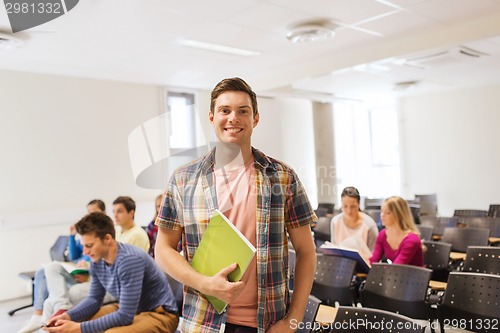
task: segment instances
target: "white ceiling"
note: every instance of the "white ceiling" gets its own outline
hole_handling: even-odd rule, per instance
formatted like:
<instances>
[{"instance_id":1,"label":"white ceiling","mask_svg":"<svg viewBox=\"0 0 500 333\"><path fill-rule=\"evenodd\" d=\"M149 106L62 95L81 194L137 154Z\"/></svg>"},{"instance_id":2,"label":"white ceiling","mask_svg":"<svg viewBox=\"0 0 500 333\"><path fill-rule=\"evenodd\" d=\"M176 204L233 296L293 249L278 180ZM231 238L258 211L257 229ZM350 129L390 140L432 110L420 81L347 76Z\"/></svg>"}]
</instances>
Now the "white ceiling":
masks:
<instances>
[{"instance_id":1,"label":"white ceiling","mask_svg":"<svg viewBox=\"0 0 500 333\"><path fill-rule=\"evenodd\" d=\"M75 8L55 20L14 35L25 40L24 47L11 50L0 50L0 69L153 84L210 89L223 77L239 76L247 80L259 94L299 94L304 91L320 93L326 97L365 98L393 94L395 83L406 81L419 81L413 88L396 94L416 93L483 84L500 83L500 0L241 0L237 1L223 0L81 0ZM335 37L323 42L293 44L286 39L287 26L295 22L320 18L330 19L338 25ZM179 44L185 38L235 47L261 52L257 56L244 57L194 49ZM403 64L403 60L437 53L444 52L447 60L441 64L410 66ZM454 47L461 45L486 54L478 59L454 56ZM11 31L6 11L0 11L0 31Z\"/></svg>"}]
</instances>

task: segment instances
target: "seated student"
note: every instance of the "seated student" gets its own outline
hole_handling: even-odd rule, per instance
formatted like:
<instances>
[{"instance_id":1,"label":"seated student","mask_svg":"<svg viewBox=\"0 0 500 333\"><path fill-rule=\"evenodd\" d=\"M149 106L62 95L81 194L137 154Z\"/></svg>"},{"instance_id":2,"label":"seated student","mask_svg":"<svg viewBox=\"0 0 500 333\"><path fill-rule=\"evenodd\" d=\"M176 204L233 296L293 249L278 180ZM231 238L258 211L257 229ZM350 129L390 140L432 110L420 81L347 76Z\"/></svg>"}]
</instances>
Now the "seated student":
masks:
<instances>
[{"instance_id":1,"label":"seated student","mask_svg":"<svg viewBox=\"0 0 500 333\"><path fill-rule=\"evenodd\" d=\"M135 201L131 198L127 196L121 196L113 201L113 212L117 231L116 232L116 239L120 242L134 245L148 252L150 247L150 242L146 231L141 227L135 224L134 220L136 207Z\"/></svg>"},{"instance_id":2,"label":"seated student","mask_svg":"<svg viewBox=\"0 0 500 333\"><path fill-rule=\"evenodd\" d=\"M61 288L67 288L67 285L72 285L84 282L88 279L88 274L78 274L73 276L63 269L59 262L53 262L40 268L35 272L33 301L34 313L30 320L17 333L29 333L38 330L44 321L43 315L44 303L50 296L57 297L48 289L46 269L52 274L54 270L61 274L62 284ZM80 266L87 266L90 258L82 255L82 246L75 239L76 232L73 225L70 228L70 232L68 245L69 257L70 260ZM93 199L87 205L87 212L105 212L105 203L99 199ZM59 289L57 288L53 291L57 292Z\"/></svg>"},{"instance_id":3,"label":"seated student","mask_svg":"<svg viewBox=\"0 0 500 333\"><path fill-rule=\"evenodd\" d=\"M357 249L363 257L367 260L371 257L375 244L378 233L378 229L376 223L370 216L360 211L360 195L358 191L355 187L345 187L341 194L342 212L332 218L331 227L331 242L336 245L348 247Z\"/></svg>"},{"instance_id":4,"label":"seated student","mask_svg":"<svg viewBox=\"0 0 500 333\"><path fill-rule=\"evenodd\" d=\"M90 267L91 285L88 297L72 309L49 320L44 330L51 332L141 332L155 333L175 332L179 319L177 306L166 276L147 253L134 246L117 242L115 238L115 229L112 221L107 215L100 213L91 213L82 218L76 225L77 232L82 236L81 241L84 247L84 252L90 256L92 262ZM102 306L104 296L106 291L112 294L119 302Z\"/></svg>"},{"instance_id":5,"label":"seated student","mask_svg":"<svg viewBox=\"0 0 500 333\"><path fill-rule=\"evenodd\" d=\"M156 240L158 231L158 227L155 224L156 218L158 214L159 210L161 206L162 197L162 193L156 197L155 202L155 214L152 220L148 225L146 229L146 232L148 236L150 243L149 253L154 259L154 253Z\"/></svg>"},{"instance_id":6,"label":"seated student","mask_svg":"<svg viewBox=\"0 0 500 333\"><path fill-rule=\"evenodd\" d=\"M62 267L50 267L54 272L47 277L49 292L53 296L48 298L44 304L43 315L44 319L48 318L57 313L66 311L74 306L87 297L90 286L90 282L69 285L65 284L62 278ZM119 196L113 203L113 211L117 228L116 235L117 241L136 246L147 252L149 249L149 240L145 231L139 226L135 224L134 219L136 206L134 200L129 197L123 196ZM106 294L104 302L107 303L113 300L112 295ZM60 274L56 274L59 270Z\"/></svg>"},{"instance_id":7,"label":"seated student","mask_svg":"<svg viewBox=\"0 0 500 333\"><path fill-rule=\"evenodd\" d=\"M381 209L381 219L385 229L381 230L377 238L372 257L370 259L370 264L380 261L384 257L394 264L405 264L423 267L423 250L419 232L415 224L409 207L406 201L402 197L393 196L384 200Z\"/></svg>"}]
</instances>

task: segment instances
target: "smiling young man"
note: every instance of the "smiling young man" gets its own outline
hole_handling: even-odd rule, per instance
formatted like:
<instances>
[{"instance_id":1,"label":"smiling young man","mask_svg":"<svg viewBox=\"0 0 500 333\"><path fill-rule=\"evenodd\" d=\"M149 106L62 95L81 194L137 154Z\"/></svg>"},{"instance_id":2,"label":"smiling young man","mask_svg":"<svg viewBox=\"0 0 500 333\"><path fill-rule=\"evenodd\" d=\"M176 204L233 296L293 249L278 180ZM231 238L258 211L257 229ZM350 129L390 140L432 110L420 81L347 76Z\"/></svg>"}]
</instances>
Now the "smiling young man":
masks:
<instances>
[{"instance_id":1,"label":"smiling young man","mask_svg":"<svg viewBox=\"0 0 500 333\"><path fill-rule=\"evenodd\" d=\"M125 333L141 332L156 333L174 333L178 324L178 311L174 297L165 274L160 270L152 258L144 251L132 245L119 243L115 239L115 230L112 220L106 215L102 213L92 213L82 218L76 225L76 230L81 236L81 243L84 247L84 253L91 258L90 274L92 278L89 293L86 299L70 310L63 314L51 318L44 329L49 332L76 333L106 332ZM102 306L106 290L118 300L119 302Z\"/></svg>"},{"instance_id":2,"label":"smiling young man","mask_svg":"<svg viewBox=\"0 0 500 333\"><path fill-rule=\"evenodd\" d=\"M156 260L165 271L185 285L182 332L235 333L260 332L279 333L294 332L292 323L302 320L314 277L316 257L310 226L316 219L303 187L294 171L286 165L265 155L250 145L254 127L259 123L259 116L256 95L244 80L237 78L231 78L220 81L212 91L209 118L218 140L217 147L207 155L175 171L165 192L164 199L156 221L159 227L156 246ZM237 267L234 263L213 276L205 276L195 271L189 263L192 259L207 226L211 213L217 208L223 212L257 249L257 253L240 282L228 282L227 275ZM288 235L296 251L295 289L291 301L287 281ZM212 295L229 303L226 313L219 314L203 295ZM177 243L182 237L184 258L177 254Z\"/></svg>"}]
</instances>

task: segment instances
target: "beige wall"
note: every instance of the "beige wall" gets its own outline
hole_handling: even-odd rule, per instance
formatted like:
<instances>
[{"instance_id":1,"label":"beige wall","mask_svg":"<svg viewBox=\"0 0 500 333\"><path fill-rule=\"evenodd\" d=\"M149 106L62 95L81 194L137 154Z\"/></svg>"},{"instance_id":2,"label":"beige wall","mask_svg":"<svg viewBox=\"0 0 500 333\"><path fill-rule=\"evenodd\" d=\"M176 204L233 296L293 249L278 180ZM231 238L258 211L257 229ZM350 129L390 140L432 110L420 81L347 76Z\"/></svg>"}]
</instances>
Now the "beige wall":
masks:
<instances>
[{"instance_id":1,"label":"beige wall","mask_svg":"<svg viewBox=\"0 0 500 333\"><path fill-rule=\"evenodd\" d=\"M135 185L129 161L127 141L129 132L142 122L161 113L160 88L154 86L0 71L0 199L0 265L3 269L0 278L0 300L28 294L27 284L17 277L18 272L35 269L49 260L49 249L59 234L67 234L69 223L74 223L82 214L88 201L97 197L104 199L111 213L111 203L118 195L129 195L139 202L153 200L158 191L141 189ZM150 212L144 214L149 219Z\"/></svg>"},{"instance_id":2,"label":"beige wall","mask_svg":"<svg viewBox=\"0 0 500 333\"><path fill-rule=\"evenodd\" d=\"M500 100L500 86L486 86L418 96L401 99L399 104L400 116L400 129L402 156L403 192L410 197L416 194L437 193L439 214L446 216L451 215L455 209L478 209L487 210L491 203L500 203L500 178L498 174L500 167L500 155L498 151L500 144L500 114L499 110Z\"/></svg>"}]
</instances>

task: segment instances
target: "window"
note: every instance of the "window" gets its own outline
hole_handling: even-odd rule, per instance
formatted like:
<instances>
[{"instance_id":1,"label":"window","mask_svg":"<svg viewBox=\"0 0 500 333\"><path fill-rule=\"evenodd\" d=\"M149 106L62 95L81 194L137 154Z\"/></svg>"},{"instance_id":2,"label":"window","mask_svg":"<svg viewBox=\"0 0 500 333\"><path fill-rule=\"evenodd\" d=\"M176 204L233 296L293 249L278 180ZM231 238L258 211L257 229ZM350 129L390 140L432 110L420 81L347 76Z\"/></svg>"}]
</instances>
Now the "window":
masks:
<instances>
[{"instance_id":1,"label":"window","mask_svg":"<svg viewBox=\"0 0 500 333\"><path fill-rule=\"evenodd\" d=\"M196 121L195 98L194 94L189 93L169 92L167 94L167 117L169 136L169 146L172 151L179 149L182 150L193 148L196 146Z\"/></svg>"},{"instance_id":2,"label":"window","mask_svg":"<svg viewBox=\"0 0 500 333\"><path fill-rule=\"evenodd\" d=\"M371 107L360 102L342 101L334 103L334 133L337 179L337 192L339 196L345 186L354 186L358 188L362 196L381 198L400 194L400 174L397 117L395 104L391 104L381 107Z\"/></svg>"}]
</instances>

